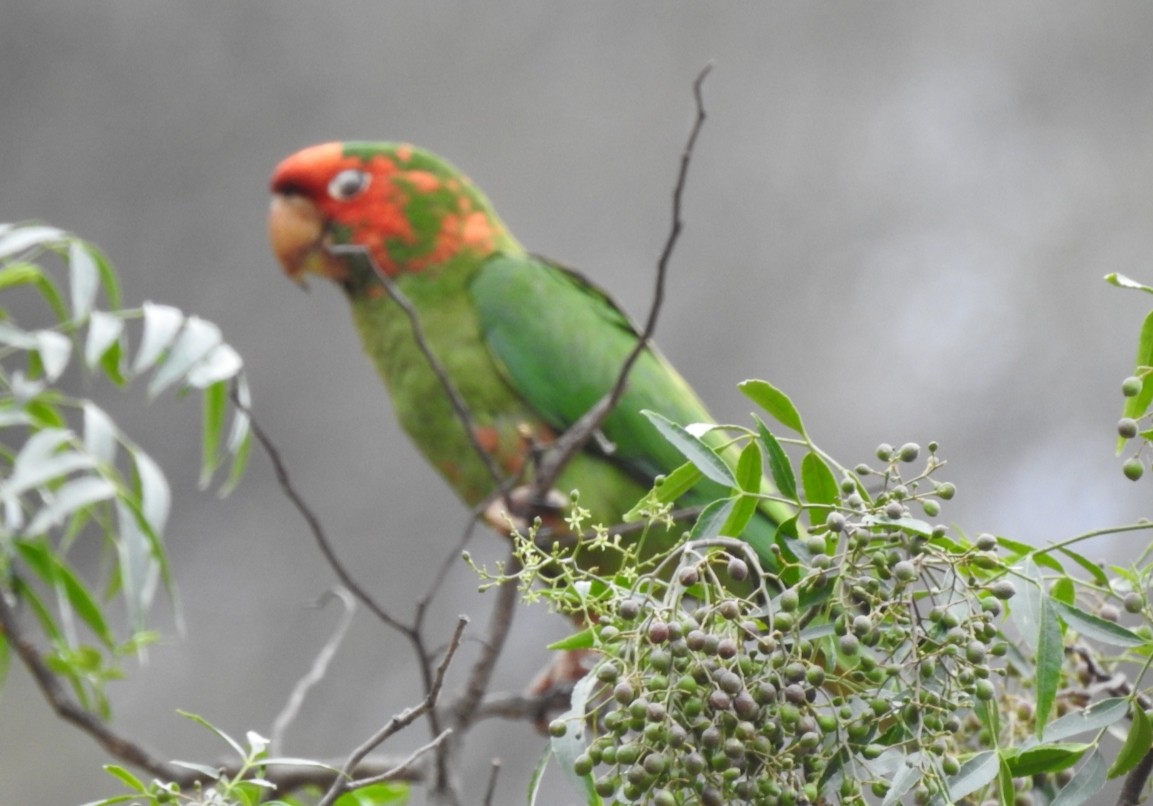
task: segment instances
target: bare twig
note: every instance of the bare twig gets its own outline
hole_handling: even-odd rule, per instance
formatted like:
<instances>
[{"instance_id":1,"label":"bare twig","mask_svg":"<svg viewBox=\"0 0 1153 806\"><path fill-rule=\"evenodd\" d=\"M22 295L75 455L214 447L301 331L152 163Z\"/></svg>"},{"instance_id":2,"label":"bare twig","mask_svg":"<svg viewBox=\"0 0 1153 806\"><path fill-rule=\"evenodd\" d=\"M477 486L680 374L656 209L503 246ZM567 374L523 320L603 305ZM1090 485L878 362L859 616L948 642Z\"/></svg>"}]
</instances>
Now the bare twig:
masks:
<instances>
[{"instance_id":1,"label":"bare twig","mask_svg":"<svg viewBox=\"0 0 1153 806\"><path fill-rule=\"evenodd\" d=\"M503 764L499 758L494 758L491 765L489 779L484 798L482 802L483 806L491 806L495 793L497 780Z\"/></svg>"},{"instance_id":2,"label":"bare twig","mask_svg":"<svg viewBox=\"0 0 1153 806\"><path fill-rule=\"evenodd\" d=\"M309 690L324 678L328 665L351 625L355 609L355 602L347 589L339 587L326 592L313 606L321 607L333 599L339 600L344 607L341 618L333 634L318 653L306 675L301 678L293 689L286 705L274 721L269 744L271 755L279 755L285 732L298 713Z\"/></svg>"},{"instance_id":3,"label":"bare twig","mask_svg":"<svg viewBox=\"0 0 1153 806\"><path fill-rule=\"evenodd\" d=\"M697 114L681 158L680 166L673 192L671 227L658 261L653 299L643 328L634 347L625 360L612 389L553 443L549 446L542 456L536 475L535 489L542 496L548 492L572 457L586 444L620 400L626 388L630 372L652 338L663 303L668 265L683 227L681 211L688 170L699 134L706 118L701 87L713 66L710 62L700 71L693 86Z\"/></svg>"},{"instance_id":4,"label":"bare twig","mask_svg":"<svg viewBox=\"0 0 1153 806\"><path fill-rule=\"evenodd\" d=\"M408 635L410 628L387 612L354 578L339 558L318 517L292 483L288 470L276 446L259 423L252 410L241 401L234 386L230 394L233 404L248 416L252 432L268 456L281 491L290 501L307 524L321 552L344 586L375 615L386 624L396 630Z\"/></svg>"},{"instance_id":5,"label":"bare twig","mask_svg":"<svg viewBox=\"0 0 1153 806\"><path fill-rule=\"evenodd\" d=\"M400 779L406 776L409 770L414 769L414 764L420 757L441 746L453 733L451 729L446 729L432 740L418 748L392 769L387 771L351 781L347 787L350 791L381 782Z\"/></svg>"},{"instance_id":6,"label":"bare twig","mask_svg":"<svg viewBox=\"0 0 1153 806\"><path fill-rule=\"evenodd\" d=\"M458 419L463 426L475 452L485 465L496 486L501 487L504 481L504 476L492 455L481 445L476 427L470 410L449 376L444 366L429 344L418 312L393 279L379 266L365 247L354 244L334 244L327 248L334 254L353 254L362 257L372 269L376 277L409 320L415 342L436 375L451 404Z\"/></svg>"},{"instance_id":7,"label":"bare twig","mask_svg":"<svg viewBox=\"0 0 1153 806\"><path fill-rule=\"evenodd\" d=\"M351 774L369 753L387 739L426 713L434 711L447 671L460 644L464 630L469 621L467 617L460 616L444 656L433 677L432 684L423 701L394 716L388 723L364 742L352 752L342 768L341 773L320 802L319 806L331 806L339 796L350 788ZM439 746L447 736L447 732L441 731L431 747Z\"/></svg>"},{"instance_id":8,"label":"bare twig","mask_svg":"<svg viewBox=\"0 0 1153 806\"><path fill-rule=\"evenodd\" d=\"M464 692L454 705L455 724L459 730L464 730L474 722L477 710L488 688L493 670L502 650L510 629L515 612L517 600L517 582L515 578L520 569L520 563L511 552L506 565L507 579L500 584L490 617L488 630L480 657L472 667Z\"/></svg>"},{"instance_id":9,"label":"bare twig","mask_svg":"<svg viewBox=\"0 0 1153 806\"><path fill-rule=\"evenodd\" d=\"M22 662L35 681L41 692L58 716L92 737L113 757L166 780L186 780L190 778L188 771L160 760L131 739L117 733L96 715L78 705L71 697L34 645L24 637L18 618L7 602L4 593L0 590L0 627L6 640L16 651Z\"/></svg>"}]
</instances>

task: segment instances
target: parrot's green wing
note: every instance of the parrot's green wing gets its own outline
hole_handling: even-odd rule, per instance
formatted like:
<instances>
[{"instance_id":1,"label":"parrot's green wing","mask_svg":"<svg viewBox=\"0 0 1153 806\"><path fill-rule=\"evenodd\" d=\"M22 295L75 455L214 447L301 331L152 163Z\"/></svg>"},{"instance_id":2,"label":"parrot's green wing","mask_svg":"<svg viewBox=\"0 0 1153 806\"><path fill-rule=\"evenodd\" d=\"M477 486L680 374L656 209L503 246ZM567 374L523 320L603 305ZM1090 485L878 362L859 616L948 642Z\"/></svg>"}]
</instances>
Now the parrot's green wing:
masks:
<instances>
[{"instance_id":1,"label":"parrot's green wing","mask_svg":"<svg viewBox=\"0 0 1153 806\"><path fill-rule=\"evenodd\" d=\"M546 422L562 431L581 417L611 389L639 336L632 324L607 295L576 273L530 255L492 257L478 272L471 287L484 338L511 384ZM601 431L612 447L609 457L632 474L646 481L685 462L683 457L640 412L649 408L680 424L711 420L707 410L686 382L652 346L641 354L632 370L622 400L604 422Z\"/></svg>"}]
</instances>

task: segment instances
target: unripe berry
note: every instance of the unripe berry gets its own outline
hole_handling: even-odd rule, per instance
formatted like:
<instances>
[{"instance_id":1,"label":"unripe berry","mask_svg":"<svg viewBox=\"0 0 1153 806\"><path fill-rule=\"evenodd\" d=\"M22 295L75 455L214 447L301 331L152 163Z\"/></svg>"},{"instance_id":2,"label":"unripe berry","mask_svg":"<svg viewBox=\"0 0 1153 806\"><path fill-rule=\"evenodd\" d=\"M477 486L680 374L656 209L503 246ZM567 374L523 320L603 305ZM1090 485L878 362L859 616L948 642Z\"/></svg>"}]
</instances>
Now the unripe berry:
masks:
<instances>
[{"instance_id":1,"label":"unripe berry","mask_svg":"<svg viewBox=\"0 0 1153 806\"><path fill-rule=\"evenodd\" d=\"M1136 481L1140 479L1144 472L1144 465L1138 457L1134 456L1125 462L1123 466L1123 472L1126 477L1132 481Z\"/></svg>"},{"instance_id":2,"label":"unripe berry","mask_svg":"<svg viewBox=\"0 0 1153 806\"><path fill-rule=\"evenodd\" d=\"M1124 379L1122 386L1122 392L1125 397L1133 397L1137 395L1141 392L1143 385L1143 379L1133 376Z\"/></svg>"},{"instance_id":3,"label":"unripe berry","mask_svg":"<svg viewBox=\"0 0 1153 806\"><path fill-rule=\"evenodd\" d=\"M1139 427L1136 419L1125 417L1119 420L1117 427L1118 434L1125 439L1136 437L1139 431Z\"/></svg>"},{"instance_id":4,"label":"unripe berry","mask_svg":"<svg viewBox=\"0 0 1153 806\"><path fill-rule=\"evenodd\" d=\"M907 463L915 461L919 455L920 447L917 443L910 442L901 446L899 453L900 460Z\"/></svg>"}]
</instances>

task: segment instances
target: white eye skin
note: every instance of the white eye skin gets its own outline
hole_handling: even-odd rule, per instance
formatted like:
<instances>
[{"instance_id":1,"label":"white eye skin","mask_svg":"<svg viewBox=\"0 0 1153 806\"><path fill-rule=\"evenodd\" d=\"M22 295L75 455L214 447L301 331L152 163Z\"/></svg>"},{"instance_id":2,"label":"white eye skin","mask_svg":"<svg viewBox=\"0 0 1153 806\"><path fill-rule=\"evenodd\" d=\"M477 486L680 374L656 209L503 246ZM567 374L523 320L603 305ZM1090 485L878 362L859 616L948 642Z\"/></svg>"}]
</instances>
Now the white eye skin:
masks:
<instances>
[{"instance_id":1,"label":"white eye skin","mask_svg":"<svg viewBox=\"0 0 1153 806\"><path fill-rule=\"evenodd\" d=\"M328 193L334 199L340 201L348 201L360 195L367 189L371 182L371 175L358 169L347 169L337 174L330 182L328 186Z\"/></svg>"}]
</instances>

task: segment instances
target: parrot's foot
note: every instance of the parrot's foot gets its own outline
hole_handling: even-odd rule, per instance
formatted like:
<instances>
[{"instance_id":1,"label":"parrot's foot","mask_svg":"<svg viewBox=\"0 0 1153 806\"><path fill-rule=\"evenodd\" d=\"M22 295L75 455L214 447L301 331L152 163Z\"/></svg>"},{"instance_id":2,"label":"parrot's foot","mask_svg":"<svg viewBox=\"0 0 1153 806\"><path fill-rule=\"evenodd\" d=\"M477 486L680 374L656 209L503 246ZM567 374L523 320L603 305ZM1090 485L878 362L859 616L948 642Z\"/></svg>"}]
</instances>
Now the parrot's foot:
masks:
<instances>
[{"instance_id":1,"label":"parrot's foot","mask_svg":"<svg viewBox=\"0 0 1153 806\"><path fill-rule=\"evenodd\" d=\"M591 649L563 650L555 655L551 663L539 672L531 682L528 688L528 695L544 699L548 695L555 693L559 696L561 692L571 692L574 684L585 676L595 664L598 653ZM539 732L547 733L549 722L548 715L542 712L534 724Z\"/></svg>"},{"instance_id":2,"label":"parrot's foot","mask_svg":"<svg viewBox=\"0 0 1153 806\"><path fill-rule=\"evenodd\" d=\"M570 687L585 676L595 664L598 653L591 649L575 649L562 651L556 654L552 662L538 673L531 682L528 690L531 695L538 696L546 694L554 689L562 687Z\"/></svg>"}]
</instances>

